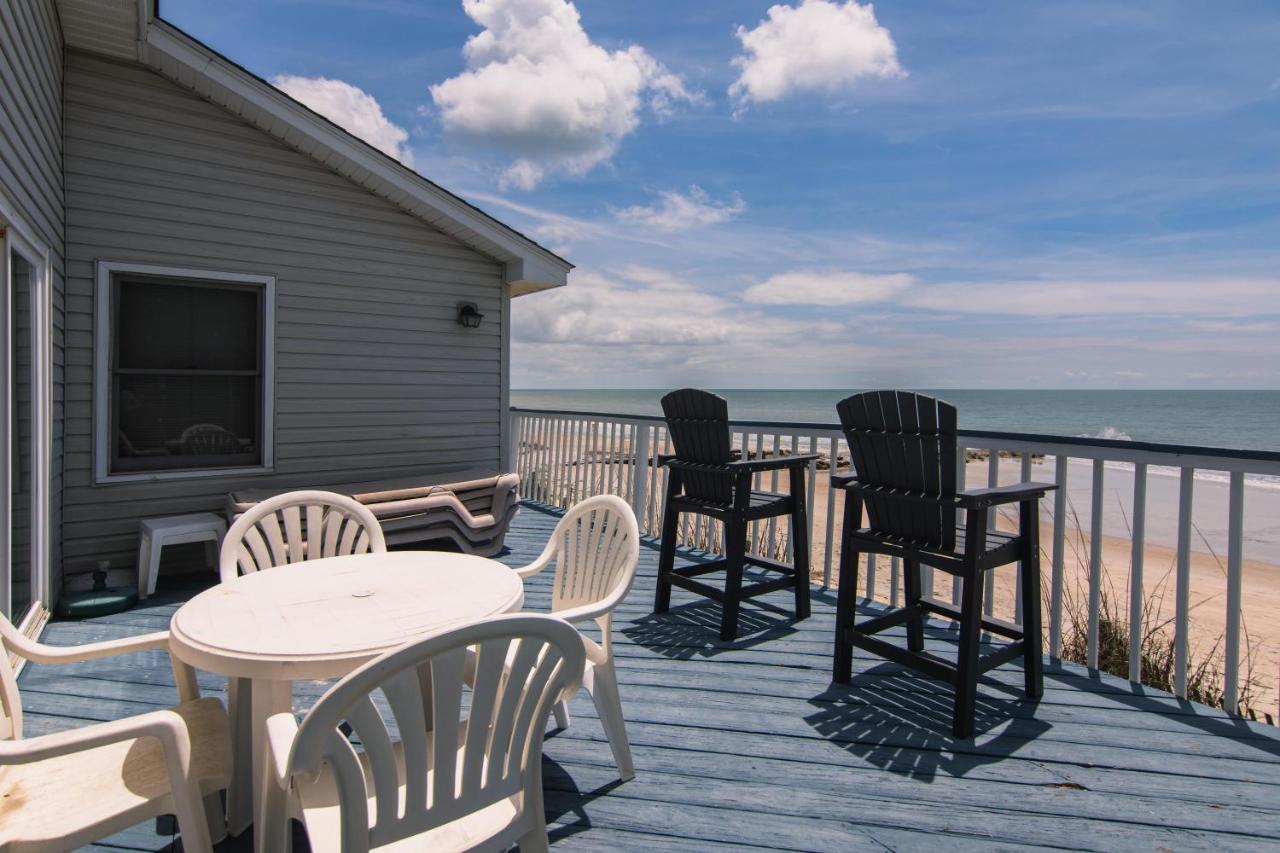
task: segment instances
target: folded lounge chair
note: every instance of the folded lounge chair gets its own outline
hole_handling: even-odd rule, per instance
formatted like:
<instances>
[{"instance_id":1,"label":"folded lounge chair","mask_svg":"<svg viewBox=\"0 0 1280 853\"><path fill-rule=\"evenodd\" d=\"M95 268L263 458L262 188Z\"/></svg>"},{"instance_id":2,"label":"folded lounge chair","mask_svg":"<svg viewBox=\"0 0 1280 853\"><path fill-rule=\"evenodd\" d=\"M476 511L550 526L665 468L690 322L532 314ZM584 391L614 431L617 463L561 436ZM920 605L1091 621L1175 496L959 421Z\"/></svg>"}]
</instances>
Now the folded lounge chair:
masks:
<instances>
[{"instance_id":1,"label":"folded lounge chair","mask_svg":"<svg viewBox=\"0 0 1280 853\"><path fill-rule=\"evenodd\" d=\"M472 471L464 471L391 480L343 485L323 485L325 489L349 496L370 509L379 522L389 546L409 546L448 540L465 553L491 557L502 550L505 534L518 509L518 476L512 473L495 475ZM230 523L250 507L280 491L265 489L236 492L228 495L227 515Z\"/></svg>"}]
</instances>

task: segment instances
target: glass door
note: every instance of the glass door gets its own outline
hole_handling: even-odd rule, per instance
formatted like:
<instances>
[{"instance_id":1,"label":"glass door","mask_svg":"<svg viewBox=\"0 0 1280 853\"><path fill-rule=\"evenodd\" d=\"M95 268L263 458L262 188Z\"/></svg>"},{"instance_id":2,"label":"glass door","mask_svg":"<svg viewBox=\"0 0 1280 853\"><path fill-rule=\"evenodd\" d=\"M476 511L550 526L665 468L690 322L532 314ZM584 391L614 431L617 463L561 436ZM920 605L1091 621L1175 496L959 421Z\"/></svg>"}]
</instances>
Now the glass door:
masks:
<instances>
[{"instance_id":1,"label":"glass door","mask_svg":"<svg viewBox=\"0 0 1280 853\"><path fill-rule=\"evenodd\" d=\"M0 220L0 381L0 454L3 458L3 474L0 478L0 610L16 625L29 630L40 616L47 601L46 585L48 554L49 395L46 351L48 336L42 332L46 320L44 271L46 261L36 248Z\"/></svg>"},{"instance_id":2,"label":"glass door","mask_svg":"<svg viewBox=\"0 0 1280 853\"><path fill-rule=\"evenodd\" d=\"M32 415L33 411L32 306L33 267L17 251L10 250L9 268L7 348L8 362L8 451L5 460L9 474L9 565L7 617L15 624L20 624L26 617L34 601L36 582L32 550L33 446Z\"/></svg>"}]
</instances>

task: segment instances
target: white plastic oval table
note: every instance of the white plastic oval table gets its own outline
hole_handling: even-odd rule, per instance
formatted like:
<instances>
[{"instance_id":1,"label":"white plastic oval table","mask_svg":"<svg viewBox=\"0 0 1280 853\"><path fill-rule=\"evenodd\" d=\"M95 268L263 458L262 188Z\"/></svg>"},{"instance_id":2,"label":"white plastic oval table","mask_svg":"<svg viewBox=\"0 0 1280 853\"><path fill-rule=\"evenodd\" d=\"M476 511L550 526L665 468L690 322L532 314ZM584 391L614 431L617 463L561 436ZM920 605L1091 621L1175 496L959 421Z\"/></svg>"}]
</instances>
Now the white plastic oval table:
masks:
<instances>
[{"instance_id":1,"label":"white plastic oval table","mask_svg":"<svg viewBox=\"0 0 1280 853\"><path fill-rule=\"evenodd\" d=\"M171 621L170 653L196 668L231 678L250 680L249 698L234 688L229 698L235 753L233 788L228 793L228 826L233 835L245 830L260 804L266 721L273 713L291 710L291 682L339 678L378 655L432 632L485 617L519 610L523 603L523 583L513 570L496 561L476 556L439 552L391 552L319 559L282 566L242 576L202 592L181 606Z\"/></svg>"}]
</instances>

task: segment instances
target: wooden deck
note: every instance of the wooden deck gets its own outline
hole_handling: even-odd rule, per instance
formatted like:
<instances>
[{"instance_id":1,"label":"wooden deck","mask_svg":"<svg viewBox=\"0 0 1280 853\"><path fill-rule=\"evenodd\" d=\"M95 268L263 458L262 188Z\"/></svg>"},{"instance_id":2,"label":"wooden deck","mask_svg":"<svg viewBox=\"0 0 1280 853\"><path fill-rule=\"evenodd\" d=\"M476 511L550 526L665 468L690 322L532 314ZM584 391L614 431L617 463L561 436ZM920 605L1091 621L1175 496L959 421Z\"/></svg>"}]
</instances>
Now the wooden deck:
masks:
<instances>
[{"instance_id":1,"label":"wooden deck","mask_svg":"<svg viewBox=\"0 0 1280 853\"><path fill-rule=\"evenodd\" d=\"M544 774L552 843L558 848L588 850L813 850L1008 849L1026 846L1116 850L1280 849L1280 732L1069 665L1047 667L1045 697L1036 707L1021 698L1016 664L994 673L980 689L977 739L958 743L949 736L951 689L858 653L853 685L834 690L829 682L834 596L815 589L813 617L798 625L760 606L743 605L743 637L732 645L719 642L717 606L676 590L671 613L651 617L657 543L645 543L637 586L619 614L619 680L638 772L633 782L618 784L606 742L584 694L572 703L573 725L547 742ZM176 699L165 656L148 652L128 659L58 668L30 665L20 678L30 735L165 707ZM89 622L50 624L45 641L68 644L159 629L191 590L164 590L130 613ZM521 565L539 553L557 519L553 513L528 505L514 523L503 562ZM115 837L98 849L169 850L168 825L147 824ZM529 608L546 605L548 577L530 586ZM302 685L295 694L298 711L312 702L324 685ZM206 693L219 694L222 680L201 676ZM929 641L944 646L949 632L938 628ZM757 601L786 604L786 592ZM219 849L248 849L242 837Z\"/></svg>"}]
</instances>

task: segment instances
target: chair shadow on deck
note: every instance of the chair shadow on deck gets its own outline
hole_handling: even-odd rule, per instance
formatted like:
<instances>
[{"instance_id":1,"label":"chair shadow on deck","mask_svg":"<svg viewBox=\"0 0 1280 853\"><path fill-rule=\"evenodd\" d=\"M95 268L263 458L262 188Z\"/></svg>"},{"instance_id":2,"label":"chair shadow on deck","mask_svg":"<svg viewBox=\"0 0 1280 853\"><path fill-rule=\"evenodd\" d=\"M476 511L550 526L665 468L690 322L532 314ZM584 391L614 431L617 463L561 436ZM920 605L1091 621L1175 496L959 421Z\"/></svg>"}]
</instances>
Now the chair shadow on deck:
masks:
<instances>
[{"instance_id":1,"label":"chair shadow on deck","mask_svg":"<svg viewBox=\"0 0 1280 853\"><path fill-rule=\"evenodd\" d=\"M672 607L665 613L648 615L635 619L620 631L629 640L667 658L678 660L689 660L695 658L711 658L726 652L739 651L795 634L794 617L787 611L761 600L745 602L739 614L739 637L732 642L719 639L722 612L720 603L704 599Z\"/></svg>"},{"instance_id":2,"label":"chair shadow on deck","mask_svg":"<svg viewBox=\"0 0 1280 853\"><path fill-rule=\"evenodd\" d=\"M591 829L593 825L585 809L592 801L609 794L626 782L616 778L592 790L582 791L570 772L544 754L542 761L544 796L544 809L548 826L548 836L552 844Z\"/></svg>"},{"instance_id":3,"label":"chair shadow on deck","mask_svg":"<svg viewBox=\"0 0 1280 853\"><path fill-rule=\"evenodd\" d=\"M1017 752L1023 745L1050 730L1052 725L1033 717L1038 701L1025 698L1020 690L988 680L980 681L975 718L976 739L956 740L951 734L954 691L945 683L889 663L879 663L856 674L848 685L832 685L807 701L817 709L805 717L806 722L830 742L880 768L928 783L941 774L960 778L978 767L1002 761ZM1004 723L1004 729L989 739L983 736Z\"/></svg>"}]
</instances>

